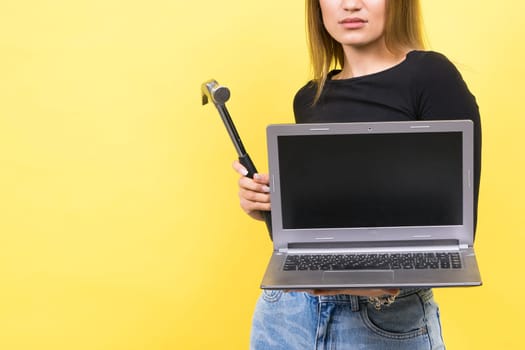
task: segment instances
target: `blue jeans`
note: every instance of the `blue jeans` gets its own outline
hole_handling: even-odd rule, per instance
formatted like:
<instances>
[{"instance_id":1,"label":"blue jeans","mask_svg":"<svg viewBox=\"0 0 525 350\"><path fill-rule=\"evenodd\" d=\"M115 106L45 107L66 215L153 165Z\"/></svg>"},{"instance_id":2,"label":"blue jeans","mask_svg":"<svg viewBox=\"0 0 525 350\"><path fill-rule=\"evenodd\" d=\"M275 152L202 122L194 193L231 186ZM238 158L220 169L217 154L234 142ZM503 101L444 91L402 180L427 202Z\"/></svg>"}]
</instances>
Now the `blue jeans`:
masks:
<instances>
[{"instance_id":1,"label":"blue jeans","mask_svg":"<svg viewBox=\"0 0 525 350\"><path fill-rule=\"evenodd\" d=\"M438 307L433 300L433 295L431 289L406 289L401 291L395 302L378 310L366 298L347 295L327 296L318 297L303 293L275 291L264 291L258 301L253 318L251 338L251 349L256 350L280 349L287 350L369 349L394 350L445 349L442 338Z\"/></svg>"}]
</instances>

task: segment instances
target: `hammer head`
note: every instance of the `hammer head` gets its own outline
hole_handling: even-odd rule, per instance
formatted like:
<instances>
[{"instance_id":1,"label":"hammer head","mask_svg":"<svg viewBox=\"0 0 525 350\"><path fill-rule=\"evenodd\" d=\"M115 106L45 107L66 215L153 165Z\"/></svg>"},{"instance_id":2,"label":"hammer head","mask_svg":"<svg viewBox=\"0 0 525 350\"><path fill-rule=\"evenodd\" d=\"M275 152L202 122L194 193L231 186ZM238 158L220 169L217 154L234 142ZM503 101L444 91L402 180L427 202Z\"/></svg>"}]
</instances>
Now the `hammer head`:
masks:
<instances>
[{"instance_id":1,"label":"hammer head","mask_svg":"<svg viewBox=\"0 0 525 350\"><path fill-rule=\"evenodd\" d=\"M202 100L202 104L204 105L211 101L216 105L222 105L229 100L230 96L230 92L228 88L219 85L217 81L212 79L202 84L201 88Z\"/></svg>"}]
</instances>

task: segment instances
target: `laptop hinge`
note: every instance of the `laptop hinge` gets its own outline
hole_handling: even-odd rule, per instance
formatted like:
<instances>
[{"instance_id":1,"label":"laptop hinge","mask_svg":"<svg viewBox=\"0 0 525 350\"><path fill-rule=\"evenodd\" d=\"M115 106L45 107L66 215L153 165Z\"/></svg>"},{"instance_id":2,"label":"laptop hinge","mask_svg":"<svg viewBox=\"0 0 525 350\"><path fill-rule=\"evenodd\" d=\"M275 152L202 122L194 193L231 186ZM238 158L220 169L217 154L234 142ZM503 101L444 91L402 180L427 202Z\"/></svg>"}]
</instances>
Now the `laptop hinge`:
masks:
<instances>
[{"instance_id":1,"label":"laptop hinge","mask_svg":"<svg viewBox=\"0 0 525 350\"><path fill-rule=\"evenodd\" d=\"M318 247L310 246L295 246L277 249L280 254L313 254L321 252L324 253L330 252L331 253L360 253L375 252L373 253L390 252L419 251L423 252L428 251L428 252L437 251L457 251L470 248L467 244L459 244L450 244L430 245L420 246L402 245L398 246L354 247L331 247L324 245Z\"/></svg>"}]
</instances>

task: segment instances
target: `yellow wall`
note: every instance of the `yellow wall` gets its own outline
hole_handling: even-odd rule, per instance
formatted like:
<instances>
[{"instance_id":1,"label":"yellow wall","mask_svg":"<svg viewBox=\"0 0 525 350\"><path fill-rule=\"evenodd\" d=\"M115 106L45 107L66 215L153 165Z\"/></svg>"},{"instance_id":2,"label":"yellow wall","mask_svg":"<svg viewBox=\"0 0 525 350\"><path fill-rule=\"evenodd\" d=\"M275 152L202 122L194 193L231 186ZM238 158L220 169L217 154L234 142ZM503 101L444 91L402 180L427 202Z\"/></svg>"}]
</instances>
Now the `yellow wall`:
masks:
<instances>
[{"instance_id":1,"label":"yellow wall","mask_svg":"<svg viewBox=\"0 0 525 350\"><path fill-rule=\"evenodd\" d=\"M266 167L264 128L267 123L292 122L291 98L308 77L303 18L303 1L245 1L3 0L0 4L0 349L246 349L252 309L259 291L258 286L271 247L262 224L250 221L237 207L236 176L229 167L236 154L213 106L200 107L200 83L214 77L233 91L228 107L253 157L263 171ZM477 247L485 285L481 288L436 290L441 307L445 339L450 349L521 348L520 332L525 321L525 307L521 296L524 285L521 259L525 242L524 204L523 107L524 55L523 2L423 1L431 48L443 52L457 64L478 99L482 114L484 134L484 157Z\"/></svg>"}]
</instances>

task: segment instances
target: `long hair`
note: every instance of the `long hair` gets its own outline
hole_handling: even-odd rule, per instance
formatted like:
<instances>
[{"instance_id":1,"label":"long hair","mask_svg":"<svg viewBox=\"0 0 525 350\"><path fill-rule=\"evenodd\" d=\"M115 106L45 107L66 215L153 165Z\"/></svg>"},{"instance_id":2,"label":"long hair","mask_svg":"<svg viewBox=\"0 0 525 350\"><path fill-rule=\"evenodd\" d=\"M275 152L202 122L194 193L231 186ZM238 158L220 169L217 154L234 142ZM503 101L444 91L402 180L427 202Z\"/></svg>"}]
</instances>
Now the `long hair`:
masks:
<instances>
[{"instance_id":1,"label":"long hair","mask_svg":"<svg viewBox=\"0 0 525 350\"><path fill-rule=\"evenodd\" d=\"M342 45L331 37L324 27L319 0L306 0L306 14L307 36L311 62L313 70L313 80L316 84L316 94L314 100L314 104L318 101L328 76L330 69L337 67L342 67L344 63L344 54ZM385 42L388 50L393 53L397 53L405 48L423 49L425 47L424 40L421 12L419 0L386 0Z\"/></svg>"}]
</instances>

